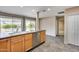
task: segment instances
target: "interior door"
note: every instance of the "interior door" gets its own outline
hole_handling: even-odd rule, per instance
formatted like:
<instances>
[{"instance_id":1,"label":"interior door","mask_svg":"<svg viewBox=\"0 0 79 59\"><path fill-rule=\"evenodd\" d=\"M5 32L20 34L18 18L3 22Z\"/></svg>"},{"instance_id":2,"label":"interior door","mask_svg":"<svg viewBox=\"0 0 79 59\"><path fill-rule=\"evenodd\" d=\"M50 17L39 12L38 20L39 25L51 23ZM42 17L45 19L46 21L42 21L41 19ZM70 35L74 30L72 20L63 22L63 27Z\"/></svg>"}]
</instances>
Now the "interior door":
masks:
<instances>
[{"instance_id":1,"label":"interior door","mask_svg":"<svg viewBox=\"0 0 79 59\"><path fill-rule=\"evenodd\" d=\"M59 22L59 35L64 35L64 19L60 19Z\"/></svg>"},{"instance_id":2,"label":"interior door","mask_svg":"<svg viewBox=\"0 0 79 59\"><path fill-rule=\"evenodd\" d=\"M62 16L58 17L57 18L57 35L64 35L64 17Z\"/></svg>"}]
</instances>

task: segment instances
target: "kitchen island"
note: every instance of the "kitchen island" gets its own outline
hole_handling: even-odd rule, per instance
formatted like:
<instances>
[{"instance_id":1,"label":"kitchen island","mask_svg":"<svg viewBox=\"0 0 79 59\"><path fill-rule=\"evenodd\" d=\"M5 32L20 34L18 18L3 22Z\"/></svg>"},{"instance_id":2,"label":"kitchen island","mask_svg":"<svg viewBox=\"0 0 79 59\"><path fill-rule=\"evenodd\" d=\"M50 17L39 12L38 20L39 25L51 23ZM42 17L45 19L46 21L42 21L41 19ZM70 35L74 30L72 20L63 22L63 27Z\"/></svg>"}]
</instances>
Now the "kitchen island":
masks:
<instances>
[{"instance_id":1,"label":"kitchen island","mask_svg":"<svg viewBox=\"0 0 79 59\"><path fill-rule=\"evenodd\" d=\"M40 30L42 31L28 32L23 31L25 32L11 33L9 35L5 35L5 34L0 35L0 52L23 52L28 51L39 45L40 45L40 44L45 42L46 34L45 35L45 30Z\"/></svg>"}]
</instances>

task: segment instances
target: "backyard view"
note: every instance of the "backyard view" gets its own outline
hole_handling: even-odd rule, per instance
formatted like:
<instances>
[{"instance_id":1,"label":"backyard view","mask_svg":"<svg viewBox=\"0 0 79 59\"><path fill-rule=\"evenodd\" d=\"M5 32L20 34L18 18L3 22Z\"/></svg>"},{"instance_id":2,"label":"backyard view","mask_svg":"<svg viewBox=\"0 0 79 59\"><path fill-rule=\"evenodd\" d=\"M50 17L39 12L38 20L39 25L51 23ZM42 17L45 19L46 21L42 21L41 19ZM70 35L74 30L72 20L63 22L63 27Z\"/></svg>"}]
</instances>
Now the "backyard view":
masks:
<instances>
[{"instance_id":1,"label":"backyard view","mask_svg":"<svg viewBox=\"0 0 79 59\"><path fill-rule=\"evenodd\" d=\"M22 30L22 18L10 17L5 16L1 16L0 19L0 35L14 33L23 31ZM35 31L35 21L27 20L27 18L25 22L26 26L25 24L26 30L27 31Z\"/></svg>"},{"instance_id":2,"label":"backyard view","mask_svg":"<svg viewBox=\"0 0 79 59\"><path fill-rule=\"evenodd\" d=\"M32 21L29 20L26 20L26 31L35 31L35 21L30 20Z\"/></svg>"},{"instance_id":3,"label":"backyard view","mask_svg":"<svg viewBox=\"0 0 79 59\"><path fill-rule=\"evenodd\" d=\"M7 34L15 32L17 32L21 31L21 19L19 18L11 17L4 16L0 17L0 30L1 36L3 34Z\"/></svg>"}]
</instances>

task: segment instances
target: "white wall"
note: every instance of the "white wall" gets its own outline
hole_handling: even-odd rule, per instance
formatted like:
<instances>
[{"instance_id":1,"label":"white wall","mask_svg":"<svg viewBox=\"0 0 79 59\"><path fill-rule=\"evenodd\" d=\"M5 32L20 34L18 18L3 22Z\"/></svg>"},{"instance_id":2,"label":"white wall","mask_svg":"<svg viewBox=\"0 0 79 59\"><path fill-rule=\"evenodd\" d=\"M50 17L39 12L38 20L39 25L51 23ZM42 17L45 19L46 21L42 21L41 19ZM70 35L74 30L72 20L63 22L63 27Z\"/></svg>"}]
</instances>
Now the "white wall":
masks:
<instances>
[{"instance_id":1,"label":"white wall","mask_svg":"<svg viewBox=\"0 0 79 59\"><path fill-rule=\"evenodd\" d=\"M64 42L66 44L71 44L78 45L79 47L79 14L72 14L74 15L70 15L66 16L65 23L65 32L64 39L65 37Z\"/></svg>"},{"instance_id":2,"label":"white wall","mask_svg":"<svg viewBox=\"0 0 79 59\"><path fill-rule=\"evenodd\" d=\"M40 30L46 30L46 34L52 36L56 36L56 18L57 17L54 16L50 17L44 18L40 20Z\"/></svg>"}]
</instances>

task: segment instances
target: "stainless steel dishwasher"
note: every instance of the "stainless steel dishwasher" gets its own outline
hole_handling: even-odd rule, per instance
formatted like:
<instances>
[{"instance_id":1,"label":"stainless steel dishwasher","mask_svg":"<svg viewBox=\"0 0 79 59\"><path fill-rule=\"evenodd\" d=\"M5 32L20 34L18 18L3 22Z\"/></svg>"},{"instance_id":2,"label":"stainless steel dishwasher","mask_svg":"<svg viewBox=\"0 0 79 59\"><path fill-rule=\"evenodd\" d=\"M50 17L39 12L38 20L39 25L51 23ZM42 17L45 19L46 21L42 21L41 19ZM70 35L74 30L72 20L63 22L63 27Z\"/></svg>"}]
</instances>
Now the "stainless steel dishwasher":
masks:
<instances>
[{"instance_id":1,"label":"stainless steel dishwasher","mask_svg":"<svg viewBox=\"0 0 79 59\"><path fill-rule=\"evenodd\" d=\"M37 33L33 33L33 47L34 47L40 44L40 36L39 32L35 32Z\"/></svg>"}]
</instances>

